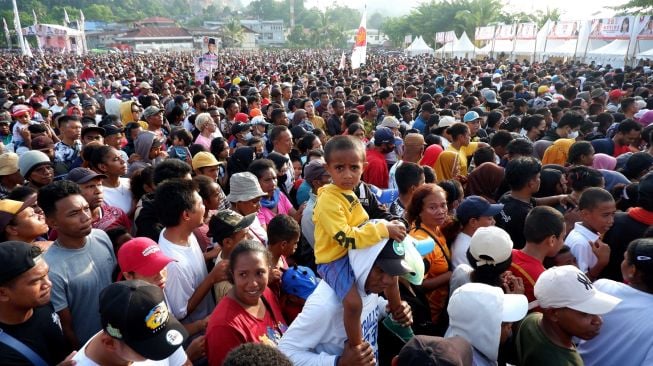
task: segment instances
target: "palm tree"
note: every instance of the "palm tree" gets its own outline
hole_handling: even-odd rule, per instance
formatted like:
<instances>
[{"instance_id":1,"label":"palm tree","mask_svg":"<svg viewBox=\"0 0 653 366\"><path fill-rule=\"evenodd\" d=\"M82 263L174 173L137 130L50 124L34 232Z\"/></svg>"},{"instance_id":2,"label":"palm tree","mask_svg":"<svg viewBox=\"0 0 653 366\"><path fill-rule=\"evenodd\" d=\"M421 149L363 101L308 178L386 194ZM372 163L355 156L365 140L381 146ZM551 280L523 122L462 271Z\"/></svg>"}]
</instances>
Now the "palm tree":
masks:
<instances>
[{"instance_id":1,"label":"palm tree","mask_svg":"<svg viewBox=\"0 0 653 366\"><path fill-rule=\"evenodd\" d=\"M480 26L484 26L499 20L501 16L502 6L500 0L462 0L465 10L461 10L456 13L455 19L461 22L456 25L456 27L459 32L465 31L469 34L475 34L475 29Z\"/></svg>"},{"instance_id":2,"label":"palm tree","mask_svg":"<svg viewBox=\"0 0 653 366\"><path fill-rule=\"evenodd\" d=\"M223 27L223 37L224 47L235 47L239 46L242 42L244 38L244 30L239 21L235 18L231 18Z\"/></svg>"}]
</instances>

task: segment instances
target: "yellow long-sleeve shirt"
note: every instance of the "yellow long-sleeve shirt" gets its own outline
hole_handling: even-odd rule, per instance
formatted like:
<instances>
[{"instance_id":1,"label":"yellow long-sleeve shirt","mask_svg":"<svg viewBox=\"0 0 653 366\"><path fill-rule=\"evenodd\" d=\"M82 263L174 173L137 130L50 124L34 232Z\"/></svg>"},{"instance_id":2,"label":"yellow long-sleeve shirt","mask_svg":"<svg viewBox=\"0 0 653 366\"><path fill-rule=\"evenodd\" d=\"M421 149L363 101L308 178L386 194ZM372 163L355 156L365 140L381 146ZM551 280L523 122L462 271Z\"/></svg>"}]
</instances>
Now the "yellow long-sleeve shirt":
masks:
<instances>
[{"instance_id":1,"label":"yellow long-sleeve shirt","mask_svg":"<svg viewBox=\"0 0 653 366\"><path fill-rule=\"evenodd\" d=\"M315 226L315 251L316 263L326 263L334 261L346 255L348 249L358 249L372 246L390 235L384 222L373 223L368 221L369 217L353 191L342 189L333 184L329 184L319 189L317 201L313 214L313 219Z\"/></svg>"}]
</instances>

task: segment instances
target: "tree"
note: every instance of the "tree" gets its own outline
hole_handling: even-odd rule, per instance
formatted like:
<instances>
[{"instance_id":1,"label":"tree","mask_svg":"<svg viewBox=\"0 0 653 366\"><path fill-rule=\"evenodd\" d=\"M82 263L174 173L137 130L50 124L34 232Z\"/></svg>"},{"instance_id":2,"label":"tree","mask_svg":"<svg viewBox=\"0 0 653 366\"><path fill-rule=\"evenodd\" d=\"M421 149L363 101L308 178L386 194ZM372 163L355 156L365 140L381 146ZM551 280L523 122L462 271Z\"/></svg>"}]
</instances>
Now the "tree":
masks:
<instances>
[{"instance_id":1,"label":"tree","mask_svg":"<svg viewBox=\"0 0 653 366\"><path fill-rule=\"evenodd\" d=\"M650 0L629 0L628 2L620 6L613 7L611 8L620 12L620 14L637 14L648 15L653 14L653 2Z\"/></svg>"},{"instance_id":2,"label":"tree","mask_svg":"<svg viewBox=\"0 0 653 366\"><path fill-rule=\"evenodd\" d=\"M100 20L109 21L116 20L112 10L109 6L105 5L98 4L94 4L89 6L84 10L84 14L87 20Z\"/></svg>"},{"instance_id":3,"label":"tree","mask_svg":"<svg viewBox=\"0 0 653 366\"><path fill-rule=\"evenodd\" d=\"M456 13L455 18L459 22L456 26L457 30L467 32L468 35L474 35L477 27L486 25L498 21L501 15L502 6L500 0L462 0L461 2L465 8Z\"/></svg>"},{"instance_id":4,"label":"tree","mask_svg":"<svg viewBox=\"0 0 653 366\"><path fill-rule=\"evenodd\" d=\"M368 19L367 24L369 28L374 29L379 29L385 20L387 18L379 12L378 11L369 16Z\"/></svg>"},{"instance_id":5,"label":"tree","mask_svg":"<svg viewBox=\"0 0 653 366\"><path fill-rule=\"evenodd\" d=\"M231 18L223 27L223 33L224 37L223 42L224 47L236 47L241 44L244 38L244 30L239 21L235 18Z\"/></svg>"}]
</instances>

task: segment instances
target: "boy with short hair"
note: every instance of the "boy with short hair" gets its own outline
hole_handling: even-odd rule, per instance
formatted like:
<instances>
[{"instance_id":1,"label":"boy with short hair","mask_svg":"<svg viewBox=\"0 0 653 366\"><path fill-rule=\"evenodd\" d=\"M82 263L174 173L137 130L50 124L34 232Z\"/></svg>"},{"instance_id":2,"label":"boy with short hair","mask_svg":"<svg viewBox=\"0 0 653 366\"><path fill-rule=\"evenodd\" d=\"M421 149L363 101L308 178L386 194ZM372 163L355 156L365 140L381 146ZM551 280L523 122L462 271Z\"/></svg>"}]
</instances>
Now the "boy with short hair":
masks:
<instances>
[{"instance_id":1,"label":"boy with short hair","mask_svg":"<svg viewBox=\"0 0 653 366\"><path fill-rule=\"evenodd\" d=\"M283 272L289 268L287 260L296 250L300 239L301 230L298 223L289 215L282 214L274 217L268 224L267 230L268 238L268 249L272 257L270 263L271 270L268 285L277 296L281 296L281 279Z\"/></svg>"},{"instance_id":2,"label":"boy with short hair","mask_svg":"<svg viewBox=\"0 0 653 366\"><path fill-rule=\"evenodd\" d=\"M461 229L452 245L451 251L452 255L451 259L454 266L462 264L469 264L467 257L467 252L470 246L471 239L478 228L485 227L494 226L495 222L494 215L500 213L503 208L503 204L492 204L482 197L473 195L465 198L456 209L456 220L459 224Z\"/></svg>"},{"instance_id":3,"label":"boy with short hair","mask_svg":"<svg viewBox=\"0 0 653 366\"><path fill-rule=\"evenodd\" d=\"M221 249L220 253L215 259L216 265L224 260L228 260L231 253L238 243L247 238L248 228L254 221L257 214L251 214L244 217L238 213L228 209L217 211L217 213L210 219L208 226L209 226L208 236L212 238L213 243L218 244ZM214 284L213 289L216 299L217 303L225 296L232 286L230 281L224 280Z\"/></svg>"},{"instance_id":4,"label":"boy with short hair","mask_svg":"<svg viewBox=\"0 0 653 366\"><path fill-rule=\"evenodd\" d=\"M576 258L580 270L584 272L593 280L597 279L600 273L608 263L610 258L610 248L606 243L602 242L601 237L609 230L613 223L616 212L616 204L611 194L601 188L593 187L587 189L581 194L578 207L580 211L581 218L581 222L576 222L574 228L569 234L565 240L565 244L570 247L571 252Z\"/></svg>"},{"instance_id":5,"label":"boy with short hair","mask_svg":"<svg viewBox=\"0 0 653 366\"><path fill-rule=\"evenodd\" d=\"M542 313L532 313L525 318L520 325L516 338L517 357L520 365L575 365L579 366L584 364L573 342L573 336L587 341L598 335L602 324L600 315L611 311L621 300L615 297L599 291L595 289L590 280L581 270L573 266L566 265L548 269L540 276L535 285L535 295L537 299L537 304L542 309Z\"/></svg>"},{"instance_id":6,"label":"boy with short hair","mask_svg":"<svg viewBox=\"0 0 653 366\"><path fill-rule=\"evenodd\" d=\"M410 162L403 162L396 170L396 174L395 178L397 187L399 192L399 197L389 206L389 211L392 216L403 217L405 209L410 201L413 193L419 186L425 183L424 168L417 164Z\"/></svg>"},{"instance_id":7,"label":"boy with short hair","mask_svg":"<svg viewBox=\"0 0 653 366\"><path fill-rule=\"evenodd\" d=\"M319 189L317 202L313 214L313 220L315 224L315 255L318 272L343 303L344 311L343 318L349 348L354 348L363 343L361 324L362 301L355 285L355 277L347 255L348 249L357 249L369 247L388 237L402 242L406 234L406 227L399 221L368 222L368 216L352 189L357 187L366 165L364 146L350 136L337 136L328 141L325 147L326 168L334 182ZM391 312L400 308L401 304L397 282L385 291L387 293Z\"/></svg>"},{"instance_id":8,"label":"boy with short hair","mask_svg":"<svg viewBox=\"0 0 653 366\"><path fill-rule=\"evenodd\" d=\"M564 218L560 212L550 207L543 206L533 208L526 218L523 229L526 242L525 246L521 250L513 249L512 262L510 269L515 276L522 278L524 286L524 293L530 302L535 301L534 290L535 284L541 273L545 271L543 264L544 258L556 255L563 245L563 236L566 231Z\"/></svg>"}]
</instances>

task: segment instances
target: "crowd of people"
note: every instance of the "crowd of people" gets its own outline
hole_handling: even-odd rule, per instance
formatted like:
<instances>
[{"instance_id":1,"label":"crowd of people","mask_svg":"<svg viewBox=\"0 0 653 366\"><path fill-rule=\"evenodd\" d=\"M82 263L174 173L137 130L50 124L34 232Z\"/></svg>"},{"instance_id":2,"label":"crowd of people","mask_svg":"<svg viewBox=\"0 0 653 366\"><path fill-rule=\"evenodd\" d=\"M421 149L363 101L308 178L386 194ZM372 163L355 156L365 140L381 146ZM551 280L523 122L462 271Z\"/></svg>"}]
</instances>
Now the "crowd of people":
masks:
<instances>
[{"instance_id":1,"label":"crowd of people","mask_svg":"<svg viewBox=\"0 0 653 366\"><path fill-rule=\"evenodd\" d=\"M264 50L220 53L218 67L203 80L195 80L191 54L44 55L32 58L2 54L0 73L0 365L414 365L638 365L653 364L653 325L646 314L653 300L653 71L647 63L618 69L607 65L517 61L415 58L372 52L361 69L339 69L340 53L324 50Z\"/></svg>"}]
</instances>

